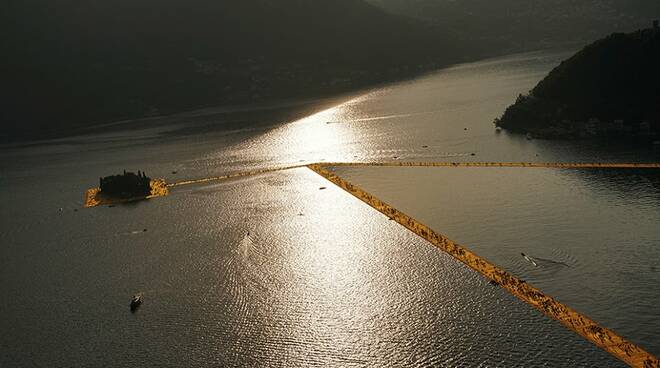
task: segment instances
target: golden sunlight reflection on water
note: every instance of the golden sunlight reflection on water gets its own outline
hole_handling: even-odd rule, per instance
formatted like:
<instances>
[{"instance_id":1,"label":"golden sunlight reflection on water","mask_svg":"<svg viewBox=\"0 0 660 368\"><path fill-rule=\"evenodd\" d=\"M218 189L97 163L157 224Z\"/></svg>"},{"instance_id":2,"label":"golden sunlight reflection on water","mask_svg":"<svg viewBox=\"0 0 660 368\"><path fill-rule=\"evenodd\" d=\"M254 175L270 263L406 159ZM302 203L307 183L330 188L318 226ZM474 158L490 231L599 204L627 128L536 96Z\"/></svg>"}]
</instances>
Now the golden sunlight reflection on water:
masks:
<instances>
[{"instance_id":1,"label":"golden sunlight reflection on water","mask_svg":"<svg viewBox=\"0 0 660 368\"><path fill-rule=\"evenodd\" d=\"M483 280L463 266L309 170L302 168L215 183L204 183L176 188L167 199L124 206L42 215L48 220L20 230L3 229L8 241L0 259L6 271L1 287L9 305L0 330L13 332L0 337L0 344L16 356L34 356L33 361L48 366L102 365L107 360L119 366L133 365L137 356L145 366L419 366L517 366L531 359L553 366L618 366L616 361ZM146 299L138 314L129 313L126 297L143 290ZM47 238L34 237L36 226L50 230ZM115 235L138 228L150 229L130 236ZM33 214L21 209L15 216L21 220ZM22 246L40 242L46 246L36 249ZM18 287L31 293L15 293Z\"/></svg>"},{"instance_id":2,"label":"golden sunlight reflection on water","mask_svg":"<svg viewBox=\"0 0 660 368\"><path fill-rule=\"evenodd\" d=\"M286 159L290 162L341 161L353 160L357 154L372 146L364 137L365 132L351 125L350 122L375 120L373 111L365 111L360 107L376 96L383 93L387 89L382 89L349 100L336 106L321 111L301 119L280 126L262 135L253 138L248 142L249 150L257 149L268 155L275 152L278 156L271 159L281 161ZM376 138L378 134L371 134L370 139Z\"/></svg>"},{"instance_id":3,"label":"golden sunlight reflection on water","mask_svg":"<svg viewBox=\"0 0 660 368\"><path fill-rule=\"evenodd\" d=\"M294 319L289 326L291 337L300 341L326 341L333 338L350 339L346 325L347 321L353 321L353 327L362 334L370 334L366 324L385 305L377 303L367 303L364 291L373 288L376 283L377 275L370 270L375 258L368 240L376 231L373 225L374 220L368 210L354 211L363 205L359 202L347 201L344 192L332 186L325 190L320 190L318 186L307 186L305 196L314 199L302 202L301 213L305 214L303 220L313 224L313 229L297 229L295 236L297 245L289 254L293 274L287 277L298 280L282 291L285 300L292 301L285 306L290 314L307 317ZM360 223L364 226L357 232L355 228L355 223ZM313 175L309 178L312 183L318 181ZM290 229L290 223L281 225ZM349 211L353 216L345 216ZM295 351L301 347L291 347Z\"/></svg>"},{"instance_id":4,"label":"golden sunlight reflection on water","mask_svg":"<svg viewBox=\"0 0 660 368\"><path fill-rule=\"evenodd\" d=\"M289 154L298 155L302 158L309 159L315 158L320 160L324 159L347 158L343 150L345 142L353 140L353 131L345 125L338 123L351 113L347 108L345 103L304 118L284 126L276 130L271 134L278 137L277 142L280 143L277 149Z\"/></svg>"}]
</instances>

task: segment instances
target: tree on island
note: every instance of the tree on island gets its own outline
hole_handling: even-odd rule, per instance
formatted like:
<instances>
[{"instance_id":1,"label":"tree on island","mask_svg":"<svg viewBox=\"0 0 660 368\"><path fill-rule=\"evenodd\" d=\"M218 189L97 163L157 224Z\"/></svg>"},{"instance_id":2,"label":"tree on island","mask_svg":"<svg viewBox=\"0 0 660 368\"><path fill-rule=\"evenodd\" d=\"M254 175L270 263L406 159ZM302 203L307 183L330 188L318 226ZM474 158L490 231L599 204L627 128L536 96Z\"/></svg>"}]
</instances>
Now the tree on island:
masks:
<instances>
[{"instance_id":1,"label":"tree on island","mask_svg":"<svg viewBox=\"0 0 660 368\"><path fill-rule=\"evenodd\" d=\"M137 174L124 170L123 174L104 177L99 178L101 193L105 195L124 198L140 196L148 196L151 192L151 179L145 173L138 170Z\"/></svg>"}]
</instances>

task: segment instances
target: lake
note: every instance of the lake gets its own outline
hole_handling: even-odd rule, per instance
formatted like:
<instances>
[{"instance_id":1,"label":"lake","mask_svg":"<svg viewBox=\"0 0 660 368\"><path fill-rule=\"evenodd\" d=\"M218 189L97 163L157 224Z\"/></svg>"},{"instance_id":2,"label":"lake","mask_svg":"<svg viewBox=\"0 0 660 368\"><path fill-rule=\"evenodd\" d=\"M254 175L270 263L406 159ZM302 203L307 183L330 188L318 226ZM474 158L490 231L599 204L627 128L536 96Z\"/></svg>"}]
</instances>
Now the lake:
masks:
<instances>
[{"instance_id":1,"label":"lake","mask_svg":"<svg viewBox=\"0 0 660 368\"><path fill-rule=\"evenodd\" d=\"M0 148L0 198L4 206L0 228L1 313L0 366L128 366L328 366L621 366L616 360L503 291L490 285L480 276L307 170L299 169L241 179L174 189L169 197L124 206L81 209L84 190L97 184L98 178L127 169L174 181L254 169L324 161L658 161L658 153L624 142L560 142L532 140L495 131L492 122L517 95L530 89L569 52L533 52L460 65L416 79L306 106L304 117L289 117L280 106L255 109L213 109L123 124L124 129ZM457 173L461 183L476 182L464 193L483 194L490 180L517 183L498 192L498 200L524 216L524 206L547 208L546 216L529 216L526 227L516 230L514 217L505 236L498 228L502 221L482 226L493 207L484 206L479 215L444 221L427 206L389 191L436 181L439 171L418 174L353 172L355 179L402 200L400 206L431 219L429 224L514 272L527 272L518 261L506 258L535 236L534 255L568 263L576 270L596 269L607 256L590 257L589 248L597 252L604 240L584 238L596 220L615 222L632 213L639 229L624 238L633 257L627 257L625 270L642 278L645 286L631 289L626 282L611 283L594 273L595 284L650 307L657 302L657 269L647 268L660 234L652 220L658 209L657 187L644 181L629 192L625 178L548 170L539 178L501 171L482 177L479 171ZM629 323L636 318L619 318L605 306L591 312L656 354L660 353L657 339ZM560 272L538 275L539 286L558 293L569 284L571 294L583 283L571 284L568 275ZM558 253L544 254L544 232L551 225L567 230L553 233L552 243L572 243L580 233L580 253L556 247ZM556 220L563 210L556 200L578 200L575 212L566 220ZM146 303L133 315L128 310L131 295L142 290ZM577 298L561 296L575 302L577 310L592 308ZM450 183L436 193L441 198L457 188ZM628 228L623 221L600 237ZM504 240L511 241L504 254L494 251ZM615 214L594 219L579 214ZM657 324L657 313L643 318ZM464 204L478 208L474 198ZM526 182L538 186L527 192ZM592 186L604 191L591 195Z\"/></svg>"}]
</instances>

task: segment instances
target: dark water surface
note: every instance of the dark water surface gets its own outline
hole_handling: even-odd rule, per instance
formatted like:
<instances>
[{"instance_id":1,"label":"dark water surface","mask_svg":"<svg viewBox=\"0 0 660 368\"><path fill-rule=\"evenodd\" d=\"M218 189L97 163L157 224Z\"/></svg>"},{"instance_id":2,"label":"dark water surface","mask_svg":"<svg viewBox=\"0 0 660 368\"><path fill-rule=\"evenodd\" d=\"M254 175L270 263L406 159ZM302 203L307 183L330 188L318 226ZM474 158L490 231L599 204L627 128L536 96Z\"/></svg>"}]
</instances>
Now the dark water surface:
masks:
<instances>
[{"instance_id":1,"label":"dark water surface","mask_svg":"<svg viewBox=\"0 0 660 368\"><path fill-rule=\"evenodd\" d=\"M527 91L564 57L566 53L530 53L458 66L416 80L374 90L296 121L264 119L265 111L235 111L211 110L136 123L131 129L0 148L0 200L3 206L0 222L0 366L170 366L247 365L280 366L329 365L341 366L392 365L431 366L612 366L618 363L498 289L487 286L481 278L304 169L208 186L176 188L170 197L124 206L81 210L84 189L96 185L99 176L138 169L171 182L243 170L318 161L414 160L487 161L657 161L656 153L626 145L536 141L494 132L491 122L519 93ZM134 316L127 310L131 294L144 291L145 303ZM603 213L619 202L595 198L584 206L597 206ZM576 217L576 228L587 228L592 222ZM569 241L571 233L558 235L558 242ZM474 223L478 235L488 231ZM585 264L600 259L576 258ZM588 178L577 176L575 182L589 182Z\"/></svg>"},{"instance_id":2,"label":"dark water surface","mask_svg":"<svg viewBox=\"0 0 660 368\"><path fill-rule=\"evenodd\" d=\"M448 167L441 168L338 168L337 173L365 190L477 253L563 302L656 354L660 354L660 307L660 268L658 264L660 257L660 170L601 169L473 168Z\"/></svg>"}]
</instances>

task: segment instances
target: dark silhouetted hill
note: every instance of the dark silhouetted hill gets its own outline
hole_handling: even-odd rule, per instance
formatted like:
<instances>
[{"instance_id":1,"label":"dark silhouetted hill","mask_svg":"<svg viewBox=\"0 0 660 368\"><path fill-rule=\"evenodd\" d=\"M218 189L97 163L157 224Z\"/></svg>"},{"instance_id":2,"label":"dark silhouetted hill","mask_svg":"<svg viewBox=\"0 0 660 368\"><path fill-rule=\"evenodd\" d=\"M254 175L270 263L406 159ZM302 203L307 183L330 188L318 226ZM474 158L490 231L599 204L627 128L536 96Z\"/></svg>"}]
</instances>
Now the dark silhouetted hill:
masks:
<instances>
[{"instance_id":1,"label":"dark silhouetted hill","mask_svg":"<svg viewBox=\"0 0 660 368\"><path fill-rule=\"evenodd\" d=\"M520 95L515 104L507 108L503 116L495 124L511 131L526 132L543 137L589 136L607 134L626 135L653 135L660 130L660 42L660 27L627 34L613 34L588 46L550 72L528 95Z\"/></svg>"},{"instance_id":2,"label":"dark silhouetted hill","mask_svg":"<svg viewBox=\"0 0 660 368\"><path fill-rule=\"evenodd\" d=\"M10 138L56 132L100 122L160 114L212 105L248 103L282 98L322 95L412 75L420 71L463 59L467 51L439 28L420 25L416 21L387 13L361 0L126 0L103 1L75 0L32 0L24 1L8 0L0 17L3 79L1 119L4 129L0 134Z\"/></svg>"}]
</instances>

